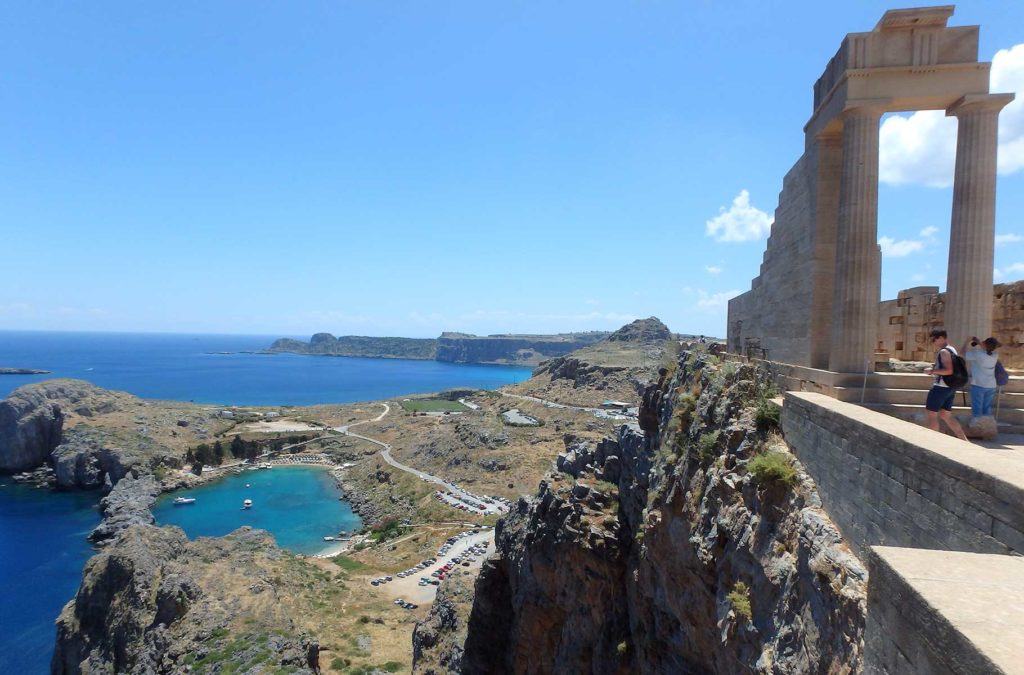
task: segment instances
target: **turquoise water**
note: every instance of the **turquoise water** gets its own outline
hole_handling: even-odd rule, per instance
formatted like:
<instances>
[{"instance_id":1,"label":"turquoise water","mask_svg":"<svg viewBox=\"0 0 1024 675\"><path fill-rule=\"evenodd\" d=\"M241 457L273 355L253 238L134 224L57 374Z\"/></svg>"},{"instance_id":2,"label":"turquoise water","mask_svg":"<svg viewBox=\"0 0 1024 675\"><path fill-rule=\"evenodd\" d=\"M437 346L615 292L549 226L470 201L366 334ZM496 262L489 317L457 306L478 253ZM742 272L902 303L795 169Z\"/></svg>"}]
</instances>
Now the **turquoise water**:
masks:
<instances>
[{"instance_id":1,"label":"turquoise water","mask_svg":"<svg viewBox=\"0 0 1024 675\"><path fill-rule=\"evenodd\" d=\"M56 631L54 622L64 605L73 598L80 583L83 565L93 552L85 537L100 521L96 506L100 495L96 492L55 493L11 484L9 478L0 478L0 513L0 673L48 673Z\"/></svg>"},{"instance_id":2,"label":"turquoise water","mask_svg":"<svg viewBox=\"0 0 1024 675\"><path fill-rule=\"evenodd\" d=\"M197 335L0 331L0 366L49 370L52 375L0 375L0 399L19 386L61 376L87 380L101 387L123 391L145 398L237 405L307 405L374 400L461 387L491 389L530 378L530 368L446 363L431 361L240 353L268 348L274 336Z\"/></svg>"},{"instance_id":3,"label":"turquoise water","mask_svg":"<svg viewBox=\"0 0 1024 675\"><path fill-rule=\"evenodd\" d=\"M360 527L361 521L352 511L348 503L339 500L342 492L326 469L288 466L266 470L246 471L194 489L161 496L152 511L159 525L178 525L192 538L200 536L221 536L245 525L271 532L280 546L298 553L315 554L331 546L321 538L328 535L335 536L342 530L350 532ZM190 505L173 505L173 498L179 496L194 497L196 502ZM253 501L253 508L242 510L242 503L247 498Z\"/></svg>"}]
</instances>

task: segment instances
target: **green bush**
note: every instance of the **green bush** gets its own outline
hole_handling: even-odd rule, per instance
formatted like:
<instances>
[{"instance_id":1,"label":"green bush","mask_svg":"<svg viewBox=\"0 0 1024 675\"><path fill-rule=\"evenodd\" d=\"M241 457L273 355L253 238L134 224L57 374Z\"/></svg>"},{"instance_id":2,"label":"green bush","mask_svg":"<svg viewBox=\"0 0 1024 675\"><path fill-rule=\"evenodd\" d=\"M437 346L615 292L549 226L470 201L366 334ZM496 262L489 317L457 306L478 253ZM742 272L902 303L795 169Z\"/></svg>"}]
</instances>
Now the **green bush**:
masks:
<instances>
[{"instance_id":1,"label":"green bush","mask_svg":"<svg viewBox=\"0 0 1024 675\"><path fill-rule=\"evenodd\" d=\"M766 396L759 399L756 405L755 412L755 423L759 431L767 431L780 428L780 407L773 402Z\"/></svg>"},{"instance_id":2,"label":"green bush","mask_svg":"<svg viewBox=\"0 0 1024 675\"><path fill-rule=\"evenodd\" d=\"M385 671L391 673L399 672L402 668L402 663L394 661L389 661L382 665L380 668Z\"/></svg>"},{"instance_id":3,"label":"green bush","mask_svg":"<svg viewBox=\"0 0 1024 675\"><path fill-rule=\"evenodd\" d=\"M757 455L749 462L747 467L758 487L774 484L790 487L795 484L797 473L793 465L791 457L786 453L776 450L772 450L765 453Z\"/></svg>"},{"instance_id":4,"label":"green bush","mask_svg":"<svg viewBox=\"0 0 1024 675\"><path fill-rule=\"evenodd\" d=\"M339 555L332 558L331 559L336 565L346 571L352 572L361 570L367 567L366 565L352 558L343 555Z\"/></svg>"},{"instance_id":5,"label":"green bush","mask_svg":"<svg viewBox=\"0 0 1024 675\"><path fill-rule=\"evenodd\" d=\"M702 463L707 463L713 460L717 455L717 444L721 434L721 430L716 430L712 432L707 432L701 435L698 440L698 457Z\"/></svg>"},{"instance_id":6,"label":"green bush","mask_svg":"<svg viewBox=\"0 0 1024 675\"><path fill-rule=\"evenodd\" d=\"M734 584L733 589L726 597L735 613L749 623L752 617L752 609L749 596L749 589L743 581L739 581Z\"/></svg>"}]
</instances>

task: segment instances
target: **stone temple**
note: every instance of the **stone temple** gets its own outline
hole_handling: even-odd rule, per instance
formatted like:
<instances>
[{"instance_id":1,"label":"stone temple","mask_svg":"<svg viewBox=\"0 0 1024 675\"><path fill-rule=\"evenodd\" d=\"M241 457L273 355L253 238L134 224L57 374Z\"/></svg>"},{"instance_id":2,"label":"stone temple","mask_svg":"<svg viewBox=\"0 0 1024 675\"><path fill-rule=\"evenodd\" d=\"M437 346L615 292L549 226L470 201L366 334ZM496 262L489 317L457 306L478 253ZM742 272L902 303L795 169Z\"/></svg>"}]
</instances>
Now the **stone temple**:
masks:
<instances>
[{"instance_id":1,"label":"stone temple","mask_svg":"<svg viewBox=\"0 0 1024 675\"><path fill-rule=\"evenodd\" d=\"M878 342L880 299L881 254L877 241L879 143L880 118L887 111L945 110L958 124L944 321L952 343L958 346L970 335L989 336L993 328L993 268L998 114L1015 96L989 92L990 63L978 61L979 26L947 26L953 6L889 10L870 32L848 34L814 86L814 111L805 126L805 152L785 177L763 261L749 291L729 301L728 342L731 351L742 352L752 344L772 360L848 374L873 369Z\"/></svg>"}]
</instances>

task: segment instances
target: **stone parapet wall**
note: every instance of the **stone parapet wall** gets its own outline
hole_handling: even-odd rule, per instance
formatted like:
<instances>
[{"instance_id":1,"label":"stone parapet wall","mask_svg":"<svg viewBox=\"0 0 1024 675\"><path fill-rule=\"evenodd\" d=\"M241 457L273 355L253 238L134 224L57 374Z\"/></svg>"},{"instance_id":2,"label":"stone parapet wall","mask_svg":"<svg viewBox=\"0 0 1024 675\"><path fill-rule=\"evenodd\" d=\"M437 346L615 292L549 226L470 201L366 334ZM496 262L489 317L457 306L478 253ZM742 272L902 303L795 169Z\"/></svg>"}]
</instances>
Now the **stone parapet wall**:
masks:
<instances>
[{"instance_id":1,"label":"stone parapet wall","mask_svg":"<svg viewBox=\"0 0 1024 675\"><path fill-rule=\"evenodd\" d=\"M865 675L904 675L933 674L984 675L1019 672L1024 661L1024 584L1019 583L1024 573L1024 559L1017 557L885 547L871 549L867 624L865 638Z\"/></svg>"},{"instance_id":2,"label":"stone parapet wall","mask_svg":"<svg viewBox=\"0 0 1024 675\"><path fill-rule=\"evenodd\" d=\"M978 447L877 412L815 393L791 392L786 394L781 418L786 442L816 482L826 510L863 561L869 546L880 545L993 553L1024 553L1024 459Z\"/></svg>"}]
</instances>

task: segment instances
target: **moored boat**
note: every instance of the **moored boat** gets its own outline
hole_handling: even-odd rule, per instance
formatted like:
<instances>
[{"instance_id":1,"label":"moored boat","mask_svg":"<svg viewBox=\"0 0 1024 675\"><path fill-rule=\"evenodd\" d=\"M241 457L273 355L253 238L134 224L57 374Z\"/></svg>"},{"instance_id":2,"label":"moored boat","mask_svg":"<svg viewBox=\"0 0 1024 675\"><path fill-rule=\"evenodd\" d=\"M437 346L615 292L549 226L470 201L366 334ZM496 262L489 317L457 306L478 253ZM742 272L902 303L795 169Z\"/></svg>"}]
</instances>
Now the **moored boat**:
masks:
<instances>
[{"instance_id":1,"label":"moored boat","mask_svg":"<svg viewBox=\"0 0 1024 675\"><path fill-rule=\"evenodd\" d=\"M195 498L177 497L172 501L176 505L186 505L195 503L196 499Z\"/></svg>"},{"instance_id":2,"label":"moored boat","mask_svg":"<svg viewBox=\"0 0 1024 675\"><path fill-rule=\"evenodd\" d=\"M243 509L247 509L251 508L253 503L251 499L245 499L243 502Z\"/></svg>"}]
</instances>

